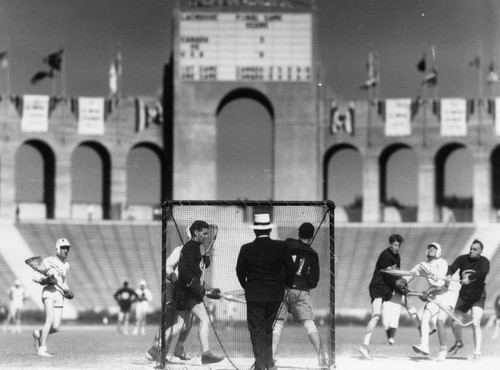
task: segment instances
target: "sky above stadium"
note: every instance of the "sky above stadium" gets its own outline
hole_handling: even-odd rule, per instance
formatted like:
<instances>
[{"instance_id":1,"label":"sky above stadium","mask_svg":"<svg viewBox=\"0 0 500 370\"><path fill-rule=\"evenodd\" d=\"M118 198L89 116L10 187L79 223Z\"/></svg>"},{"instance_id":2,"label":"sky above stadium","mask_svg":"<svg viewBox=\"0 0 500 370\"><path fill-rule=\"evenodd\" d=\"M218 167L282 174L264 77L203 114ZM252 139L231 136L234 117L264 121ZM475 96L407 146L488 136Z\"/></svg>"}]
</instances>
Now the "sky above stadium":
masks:
<instances>
[{"instance_id":1,"label":"sky above stadium","mask_svg":"<svg viewBox=\"0 0 500 370\"><path fill-rule=\"evenodd\" d=\"M473 97L478 95L477 70L469 65L481 49L483 65L487 66L492 62L500 65L500 1L494 0L317 0L318 16L319 58L324 71L323 86L345 99L363 99L367 93L358 87L368 77L365 65L369 52L374 52L378 58L380 78L379 97L416 97L423 75L417 70L416 65L425 51L431 64L432 48L435 53L434 63L439 68L439 81L437 95L443 97ZM29 82L33 75L44 68L43 58L57 50L64 48L65 76L64 89L68 96L106 96L109 92L108 71L112 60L119 51L122 56L122 94L127 96L160 96L163 69L171 54L172 11L175 0L53 0L47 1L25 0L0 0L0 52L6 51L9 64L10 94L60 94L63 88L44 81L34 86ZM6 72L1 69L0 86L2 93L6 91Z\"/></svg>"}]
</instances>

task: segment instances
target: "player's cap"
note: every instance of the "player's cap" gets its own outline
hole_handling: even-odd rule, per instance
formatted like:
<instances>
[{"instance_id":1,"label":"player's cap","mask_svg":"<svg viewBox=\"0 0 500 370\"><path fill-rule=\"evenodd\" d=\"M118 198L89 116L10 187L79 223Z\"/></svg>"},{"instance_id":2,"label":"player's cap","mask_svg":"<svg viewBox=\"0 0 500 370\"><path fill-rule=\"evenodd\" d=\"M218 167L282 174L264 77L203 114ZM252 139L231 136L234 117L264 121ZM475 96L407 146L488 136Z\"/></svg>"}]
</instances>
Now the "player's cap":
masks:
<instances>
[{"instance_id":1,"label":"player's cap","mask_svg":"<svg viewBox=\"0 0 500 370\"><path fill-rule=\"evenodd\" d=\"M67 247L71 247L71 246L68 240L64 238L61 238L56 241L56 248Z\"/></svg>"},{"instance_id":2,"label":"player's cap","mask_svg":"<svg viewBox=\"0 0 500 370\"><path fill-rule=\"evenodd\" d=\"M146 286L146 281L145 280L141 280L139 284L141 286Z\"/></svg>"},{"instance_id":3,"label":"player's cap","mask_svg":"<svg viewBox=\"0 0 500 370\"><path fill-rule=\"evenodd\" d=\"M275 226L270 222L270 215L267 213L263 213L261 214L255 214L254 217L254 224L249 227L256 230L266 230L271 229Z\"/></svg>"},{"instance_id":4,"label":"player's cap","mask_svg":"<svg viewBox=\"0 0 500 370\"><path fill-rule=\"evenodd\" d=\"M427 249L430 247L435 247L437 251L436 252L436 258L438 258L440 257L442 252L442 248L440 244L436 242L430 242L432 243L428 244Z\"/></svg>"},{"instance_id":5,"label":"player's cap","mask_svg":"<svg viewBox=\"0 0 500 370\"><path fill-rule=\"evenodd\" d=\"M311 223L307 222L301 224L298 230L299 232L299 237L310 239L314 234L314 227Z\"/></svg>"},{"instance_id":6,"label":"player's cap","mask_svg":"<svg viewBox=\"0 0 500 370\"><path fill-rule=\"evenodd\" d=\"M16 279L14 283L15 286L20 286L21 284L20 280L18 279Z\"/></svg>"}]
</instances>

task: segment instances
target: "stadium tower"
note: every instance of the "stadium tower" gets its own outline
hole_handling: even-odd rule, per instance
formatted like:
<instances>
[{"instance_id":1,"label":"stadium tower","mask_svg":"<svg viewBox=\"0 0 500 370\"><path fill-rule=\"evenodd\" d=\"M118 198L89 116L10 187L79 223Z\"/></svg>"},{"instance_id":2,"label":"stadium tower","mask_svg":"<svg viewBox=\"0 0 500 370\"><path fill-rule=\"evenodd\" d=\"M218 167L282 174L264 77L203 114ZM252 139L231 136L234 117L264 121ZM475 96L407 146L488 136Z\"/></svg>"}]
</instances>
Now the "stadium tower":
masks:
<instances>
[{"instance_id":1,"label":"stadium tower","mask_svg":"<svg viewBox=\"0 0 500 370\"><path fill-rule=\"evenodd\" d=\"M281 200L293 199L310 200L320 199L320 170L318 94L315 22L313 2L305 1L180 1L174 15L174 56L173 143L173 199L203 199L208 200L217 199L217 144L218 117L222 110L236 99L245 98L251 99L264 107L272 120L272 199ZM202 178L203 182L191 181L195 178Z\"/></svg>"}]
</instances>

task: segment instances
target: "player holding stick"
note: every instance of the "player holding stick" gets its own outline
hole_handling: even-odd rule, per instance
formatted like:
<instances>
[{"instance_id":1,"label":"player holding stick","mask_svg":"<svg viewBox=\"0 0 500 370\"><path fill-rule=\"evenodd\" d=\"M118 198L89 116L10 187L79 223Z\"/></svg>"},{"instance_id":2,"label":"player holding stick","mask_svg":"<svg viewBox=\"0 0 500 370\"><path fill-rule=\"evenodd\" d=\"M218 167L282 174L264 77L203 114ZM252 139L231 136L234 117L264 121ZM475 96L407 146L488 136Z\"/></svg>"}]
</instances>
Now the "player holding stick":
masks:
<instances>
[{"instance_id":1,"label":"player holding stick","mask_svg":"<svg viewBox=\"0 0 500 370\"><path fill-rule=\"evenodd\" d=\"M398 234L392 234L389 238L389 245L378 257L369 287L371 302L371 318L367 325L363 343L359 350L364 359L372 360L369 350L369 345L373 331L380 320L383 306L390 306L390 312L391 320L384 325L386 329L386 333L388 337L389 343L394 343L394 337L399 320L401 305L404 301L404 297L397 289L395 284L399 278L391 275L382 273L380 270L390 268L400 269L401 263L401 258L399 254L399 250L404 241L403 237ZM416 312L409 312L413 319L417 320Z\"/></svg>"},{"instance_id":2,"label":"player holding stick","mask_svg":"<svg viewBox=\"0 0 500 370\"><path fill-rule=\"evenodd\" d=\"M437 361L444 361L447 355L445 324L447 317L447 313L436 303L440 303L446 306L453 307L455 303L454 295L444 294L448 291L447 287L446 276L448 269L448 264L441 256L442 252L442 248L440 244L436 242L432 242L427 247L427 261L419 263L411 270L413 276L404 277L400 278L396 283L397 288L403 291L407 290L408 283L412 281L414 277L421 276L434 276L426 278L430 287L422 293L421 300L426 302L423 311L420 330L421 338L419 344L412 346L413 350L428 357L429 353L429 346L430 324L434 317L436 317L436 325L438 337L440 345ZM429 297L433 301L428 301Z\"/></svg>"},{"instance_id":3,"label":"player holding stick","mask_svg":"<svg viewBox=\"0 0 500 370\"><path fill-rule=\"evenodd\" d=\"M66 260L71 246L67 239L61 238L56 241L56 256L47 257L43 260L43 264L48 268L47 274L43 275L38 272L32 277L34 281L44 286L42 293L42 298L46 319L43 327L33 331L34 346L39 356L46 357L52 357L53 355L47 351L47 340L49 335L58 332L61 324L63 307L65 298L69 299L73 299L73 293L69 288L67 284L67 277L70 266Z\"/></svg>"},{"instance_id":4,"label":"player holding stick","mask_svg":"<svg viewBox=\"0 0 500 370\"><path fill-rule=\"evenodd\" d=\"M465 313L471 310L474 321L473 326L473 337L475 349L468 359L472 361L480 360L482 340L481 320L484 310L486 297L485 282L486 277L490 269L490 263L488 259L481 255L483 251L483 243L477 239L474 239L470 247L469 253L460 256L449 266L448 273L448 278L451 279L451 277L456 271L460 271L462 282L462 286L459 292L458 299L456 303L455 310ZM450 348L449 353L454 354L463 347L462 332L462 327L454 321L452 324L452 330L455 337L455 344Z\"/></svg>"}]
</instances>

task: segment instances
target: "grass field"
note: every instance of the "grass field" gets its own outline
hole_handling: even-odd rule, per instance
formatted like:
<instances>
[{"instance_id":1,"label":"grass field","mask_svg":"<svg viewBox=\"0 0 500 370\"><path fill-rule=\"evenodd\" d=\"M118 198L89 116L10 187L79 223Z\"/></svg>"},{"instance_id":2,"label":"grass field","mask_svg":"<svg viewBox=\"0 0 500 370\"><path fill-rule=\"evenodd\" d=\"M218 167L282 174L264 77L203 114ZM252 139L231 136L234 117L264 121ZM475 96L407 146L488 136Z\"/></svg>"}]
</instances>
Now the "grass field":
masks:
<instances>
[{"instance_id":1,"label":"grass field","mask_svg":"<svg viewBox=\"0 0 500 370\"><path fill-rule=\"evenodd\" d=\"M0 333L0 369L153 369L155 364L144 359L145 350L149 346L156 327L150 325L146 336L121 336L116 333L114 326L85 326L63 325L61 332L50 337L49 350L57 355L52 358L39 358L32 348L31 330L35 327L25 326L23 333L15 335ZM358 354L357 350L363 338L364 328L359 326L343 326L336 329L337 349L336 365L338 369L344 370L385 369L420 370L433 369L473 370L478 367L482 370L497 369L500 361L500 340L491 341L491 330L484 329L483 357L480 362L472 363L465 359L472 351L472 331L469 327L464 330L465 347L454 357L441 363L431 360L437 353L437 338L434 334L431 338L431 354L430 359L415 354L410 347L418 341L416 328L406 327L398 329L395 346L386 345L384 330L379 325L372 338L371 352L375 359L371 361L362 360ZM278 367L299 369L316 367L315 360L308 364L278 359ZM296 345L311 346L305 334L301 330L297 335ZM211 367L215 369L232 369L228 361ZM171 366L179 370L193 368L202 369L201 365L197 366ZM448 327L448 344L453 344L453 337ZM220 348L215 344L211 346L215 353L221 354ZM199 363L196 359L193 364Z\"/></svg>"}]
</instances>

